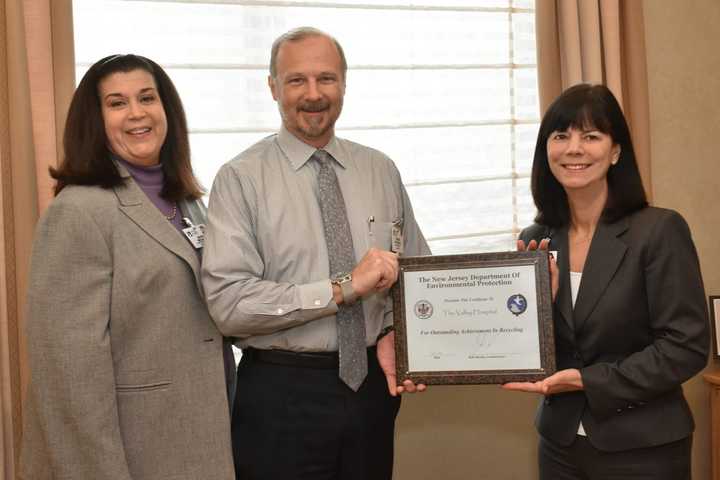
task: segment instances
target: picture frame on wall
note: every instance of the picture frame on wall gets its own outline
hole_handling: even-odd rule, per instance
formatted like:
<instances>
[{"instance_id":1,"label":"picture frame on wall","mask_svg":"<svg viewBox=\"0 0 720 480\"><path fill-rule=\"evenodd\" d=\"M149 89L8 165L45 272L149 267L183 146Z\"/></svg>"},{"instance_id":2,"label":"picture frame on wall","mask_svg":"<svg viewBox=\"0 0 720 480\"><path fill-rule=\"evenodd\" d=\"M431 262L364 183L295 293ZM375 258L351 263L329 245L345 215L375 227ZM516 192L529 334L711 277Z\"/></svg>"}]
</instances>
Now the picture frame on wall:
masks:
<instances>
[{"instance_id":1,"label":"picture frame on wall","mask_svg":"<svg viewBox=\"0 0 720 480\"><path fill-rule=\"evenodd\" d=\"M709 296L710 316L710 320L712 332L713 350L715 358L720 358L720 295L715 296Z\"/></svg>"}]
</instances>

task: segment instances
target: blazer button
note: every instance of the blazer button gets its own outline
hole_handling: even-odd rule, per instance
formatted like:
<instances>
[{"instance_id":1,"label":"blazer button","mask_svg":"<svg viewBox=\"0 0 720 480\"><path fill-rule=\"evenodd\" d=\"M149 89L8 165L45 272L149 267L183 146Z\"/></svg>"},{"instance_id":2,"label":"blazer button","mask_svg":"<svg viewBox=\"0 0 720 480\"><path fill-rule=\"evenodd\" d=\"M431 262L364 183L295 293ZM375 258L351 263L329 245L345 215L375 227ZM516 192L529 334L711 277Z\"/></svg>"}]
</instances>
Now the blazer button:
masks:
<instances>
[{"instance_id":1,"label":"blazer button","mask_svg":"<svg viewBox=\"0 0 720 480\"><path fill-rule=\"evenodd\" d=\"M544 399L544 404L546 405L550 405L551 403L551 399L552 401L551 397L547 396Z\"/></svg>"},{"instance_id":2,"label":"blazer button","mask_svg":"<svg viewBox=\"0 0 720 480\"><path fill-rule=\"evenodd\" d=\"M573 358L580 361L581 357L580 353L576 351L576 352L573 353Z\"/></svg>"},{"instance_id":3,"label":"blazer button","mask_svg":"<svg viewBox=\"0 0 720 480\"><path fill-rule=\"evenodd\" d=\"M635 407L635 405L633 404L629 404L627 407L627 409L634 409Z\"/></svg>"},{"instance_id":4,"label":"blazer button","mask_svg":"<svg viewBox=\"0 0 720 480\"><path fill-rule=\"evenodd\" d=\"M623 409L621 408L617 408L616 411L617 414L622 413Z\"/></svg>"}]
</instances>

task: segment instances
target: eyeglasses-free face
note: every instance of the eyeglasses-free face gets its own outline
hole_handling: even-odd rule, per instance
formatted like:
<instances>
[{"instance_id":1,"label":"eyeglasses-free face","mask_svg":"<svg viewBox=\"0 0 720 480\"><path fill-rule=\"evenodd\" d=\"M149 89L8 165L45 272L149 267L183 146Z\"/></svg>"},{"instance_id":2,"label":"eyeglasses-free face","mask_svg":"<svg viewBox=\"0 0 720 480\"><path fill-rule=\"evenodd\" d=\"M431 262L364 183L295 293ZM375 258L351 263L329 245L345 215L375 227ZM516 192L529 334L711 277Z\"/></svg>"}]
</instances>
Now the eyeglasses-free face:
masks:
<instances>
[{"instance_id":1,"label":"eyeglasses-free face","mask_svg":"<svg viewBox=\"0 0 720 480\"><path fill-rule=\"evenodd\" d=\"M550 134L546 144L549 166L554 176L567 192L583 189L594 189L607 190L607 173L610 167L618 161L620 150L620 145L614 143L610 135L594 129L578 129L571 127L564 131L555 131Z\"/></svg>"},{"instance_id":2,"label":"eyeglasses-free face","mask_svg":"<svg viewBox=\"0 0 720 480\"><path fill-rule=\"evenodd\" d=\"M109 75L99 82L98 88L106 135L111 151L130 163L141 166L149 166L159 163L160 151L167 135L167 121L164 108L153 76L145 70L138 69L127 72L118 72Z\"/></svg>"},{"instance_id":3,"label":"eyeglasses-free face","mask_svg":"<svg viewBox=\"0 0 720 480\"><path fill-rule=\"evenodd\" d=\"M307 144L320 148L326 145L334 133L334 125L342 110L345 87L340 55L332 40L324 36L308 36L302 40L285 42L279 49L276 63L277 69L276 76L268 79L273 97L277 102L285 128Z\"/></svg>"}]
</instances>

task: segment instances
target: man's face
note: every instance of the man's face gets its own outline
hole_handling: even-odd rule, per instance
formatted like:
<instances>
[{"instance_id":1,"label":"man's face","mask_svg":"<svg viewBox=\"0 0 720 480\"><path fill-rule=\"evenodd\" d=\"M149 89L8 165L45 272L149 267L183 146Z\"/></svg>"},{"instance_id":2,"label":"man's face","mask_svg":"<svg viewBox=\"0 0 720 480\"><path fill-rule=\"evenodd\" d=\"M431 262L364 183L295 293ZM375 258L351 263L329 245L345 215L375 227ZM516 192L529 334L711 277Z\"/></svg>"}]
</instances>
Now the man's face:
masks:
<instances>
[{"instance_id":1,"label":"man's face","mask_svg":"<svg viewBox=\"0 0 720 480\"><path fill-rule=\"evenodd\" d=\"M270 76L268 80L274 98L277 102L285 128L304 142L317 148L325 147L334 133L334 125L342 110L345 85L340 56L332 40L323 36L310 36L298 41L288 41L282 44L276 58L276 78Z\"/></svg>"}]
</instances>

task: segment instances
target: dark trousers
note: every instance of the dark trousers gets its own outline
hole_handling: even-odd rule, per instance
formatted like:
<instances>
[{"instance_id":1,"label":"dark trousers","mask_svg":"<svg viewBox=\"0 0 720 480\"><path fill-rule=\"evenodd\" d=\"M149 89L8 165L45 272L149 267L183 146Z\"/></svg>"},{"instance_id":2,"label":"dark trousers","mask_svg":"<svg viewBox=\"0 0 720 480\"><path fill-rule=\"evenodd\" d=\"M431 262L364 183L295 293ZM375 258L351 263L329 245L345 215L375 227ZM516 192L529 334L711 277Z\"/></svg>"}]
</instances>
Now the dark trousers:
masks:
<instances>
[{"instance_id":1,"label":"dark trousers","mask_svg":"<svg viewBox=\"0 0 720 480\"><path fill-rule=\"evenodd\" d=\"M539 445L539 460L540 480L633 480L637 479L658 480L691 480L691 453L692 437L659 446L615 452L605 452L595 449L585 436L577 436L575 442L566 448L541 437Z\"/></svg>"},{"instance_id":2,"label":"dark trousers","mask_svg":"<svg viewBox=\"0 0 720 480\"><path fill-rule=\"evenodd\" d=\"M354 392L339 380L336 356L331 367L317 367L274 363L253 351L244 352L237 374L237 389L232 420L233 448L237 480L383 480L392 478L393 459L394 423L400 404L400 399L389 395L386 379L378 364L374 347L368 350L368 376L358 391Z\"/></svg>"}]
</instances>

